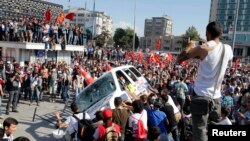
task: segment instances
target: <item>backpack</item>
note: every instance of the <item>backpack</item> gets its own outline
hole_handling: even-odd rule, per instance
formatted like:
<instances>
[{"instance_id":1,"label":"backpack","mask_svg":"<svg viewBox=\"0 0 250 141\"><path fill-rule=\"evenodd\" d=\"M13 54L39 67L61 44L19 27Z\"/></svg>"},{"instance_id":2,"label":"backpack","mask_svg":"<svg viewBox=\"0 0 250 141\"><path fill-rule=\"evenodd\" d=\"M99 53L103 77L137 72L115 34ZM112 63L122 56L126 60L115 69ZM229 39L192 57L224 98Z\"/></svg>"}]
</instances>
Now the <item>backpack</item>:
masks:
<instances>
[{"instance_id":1,"label":"backpack","mask_svg":"<svg viewBox=\"0 0 250 141\"><path fill-rule=\"evenodd\" d=\"M73 133L72 133L71 137L74 138L76 133L77 135L78 140L85 141L92 141L94 139L93 136L93 135L95 131L95 129L92 124L92 121L90 120L85 119L85 113L83 113L83 119L79 119L77 116L73 115L74 118L77 119L78 123L77 122L78 126L77 131L76 131Z\"/></svg>"},{"instance_id":2,"label":"backpack","mask_svg":"<svg viewBox=\"0 0 250 141\"><path fill-rule=\"evenodd\" d=\"M106 128L106 136L105 134L106 138L105 136L105 141L118 141L119 138L115 128L114 125L114 124L110 127Z\"/></svg>"},{"instance_id":3,"label":"backpack","mask_svg":"<svg viewBox=\"0 0 250 141\"><path fill-rule=\"evenodd\" d=\"M138 119L137 119L132 116L134 119L138 120L137 126L138 132L137 130L138 134L137 139L140 140L147 138L147 130L145 130L143 122L141 119L143 114L140 115L142 116Z\"/></svg>"},{"instance_id":4,"label":"backpack","mask_svg":"<svg viewBox=\"0 0 250 141\"><path fill-rule=\"evenodd\" d=\"M117 133L113 122L112 126L111 126L107 128L106 129L103 125L98 127L99 129L99 133L103 133L104 129L105 131L104 141L118 141L119 139L118 133Z\"/></svg>"}]
</instances>

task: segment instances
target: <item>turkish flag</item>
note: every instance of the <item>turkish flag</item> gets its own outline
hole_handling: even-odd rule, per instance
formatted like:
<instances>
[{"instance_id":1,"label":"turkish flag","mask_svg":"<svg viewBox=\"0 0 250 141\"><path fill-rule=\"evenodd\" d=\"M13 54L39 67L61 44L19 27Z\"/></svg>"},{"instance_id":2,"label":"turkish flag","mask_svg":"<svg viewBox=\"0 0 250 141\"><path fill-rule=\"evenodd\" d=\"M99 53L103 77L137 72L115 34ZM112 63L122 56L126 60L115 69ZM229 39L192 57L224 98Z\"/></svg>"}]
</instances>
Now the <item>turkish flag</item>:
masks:
<instances>
[{"instance_id":1,"label":"turkish flag","mask_svg":"<svg viewBox=\"0 0 250 141\"><path fill-rule=\"evenodd\" d=\"M73 12L71 12L67 14L66 17L68 19L72 21L74 19L75 15L75 13Z\"/></svg>"},{"instance_id":2,"label":"turkish flag","mask_svg":"<svg viewBox=\"0 0 250 141\"><path fill-rule=\"evenodd\" d=\"M155 46L155 50L158 50L161 46L161 39L157 39Z\"/></svg>"},{"instance_id":3,"label":"turkish flag","mask_svg":"<svg viewBox=\"0 0 250 141\"><path fill-rule=\"evenodd\" d=\"M51 20L51 11L50 7L48 7L45 13L45 21L48 22Z\"/></svg>"}]
</instances>

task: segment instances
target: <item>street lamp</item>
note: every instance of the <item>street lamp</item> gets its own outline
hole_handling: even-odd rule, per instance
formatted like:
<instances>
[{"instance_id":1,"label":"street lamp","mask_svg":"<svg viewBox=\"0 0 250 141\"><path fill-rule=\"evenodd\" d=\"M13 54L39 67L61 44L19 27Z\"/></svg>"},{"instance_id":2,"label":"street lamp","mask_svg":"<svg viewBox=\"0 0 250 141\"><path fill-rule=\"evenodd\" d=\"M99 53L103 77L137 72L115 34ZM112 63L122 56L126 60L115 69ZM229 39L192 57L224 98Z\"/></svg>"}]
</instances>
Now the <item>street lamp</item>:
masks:
<instances>
[{"instance_id":1,"label":"street lamp","mask_svg":"<svg viewBox=\"0 0 250 141\"><path fill-rule=\"evenodd\" d=\"M236 38L237 26L238 16L239 8L240 0L237 0L236 11L236 13L234 21L234 28L233 35L232 48L234 54L235 42Z\"/></svg>"},{"instance_id":2,"label":"street lamp","mask_svg":"<svg viewBox=\"0 0 250 141\"><path fill-rule=\"evenodd\" d=\"M134 0L134 27L132 28L134 28L133 41L133 51L135 51L135 27L136 13L136 0Z\"/></svg>"}]
</instances>

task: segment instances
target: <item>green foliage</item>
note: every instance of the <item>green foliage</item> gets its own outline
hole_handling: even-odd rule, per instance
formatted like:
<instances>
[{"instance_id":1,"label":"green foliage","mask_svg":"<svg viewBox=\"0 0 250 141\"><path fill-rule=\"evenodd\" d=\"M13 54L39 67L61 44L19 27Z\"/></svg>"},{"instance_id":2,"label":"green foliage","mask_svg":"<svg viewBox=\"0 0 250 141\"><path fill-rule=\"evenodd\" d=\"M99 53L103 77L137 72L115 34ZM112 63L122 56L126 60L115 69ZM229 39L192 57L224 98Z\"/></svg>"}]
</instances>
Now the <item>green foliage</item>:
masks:
<instances>
[{"instance_id":1,"label":"green foliage","mask_svg":"<svg viewBox=\"0 0 250 141\"><path fill-rule=\"evenodd\" d=\"M101 34L96 36L95 41L96 39L96 45L100 47L106 46L108 42L112 39L111 36L111 35L107 30L103 30Z\"/></svg>"},{"instance_id":2,"label":"green foliage","mask_svg":"<svg viewBox=\"0 0 250 141\"><path fill-rule=\"evenodd\" d=\"M201 39L199 34L197 30L194 26L189 27L186 31L186 32L184 36L187 38L190 38L192 40L200 40Z\"/></svg>"},{"instance_id":3,"label":"green foliage","mask_svg":"<svg viewBox=\"0 0 250 141\"><path fill-rule=\"evenodd\" d=\"M133 37L134 31L130 28L125 29L119 28L117 28L114 35L113 39L115 43L115 47L116 46L120 45L118 46L121 47L128 49L132 49L133 47ZM135 49L137 49L139 45L139 39L137 35L135 35Z\"/></svg>"}]
</instances>

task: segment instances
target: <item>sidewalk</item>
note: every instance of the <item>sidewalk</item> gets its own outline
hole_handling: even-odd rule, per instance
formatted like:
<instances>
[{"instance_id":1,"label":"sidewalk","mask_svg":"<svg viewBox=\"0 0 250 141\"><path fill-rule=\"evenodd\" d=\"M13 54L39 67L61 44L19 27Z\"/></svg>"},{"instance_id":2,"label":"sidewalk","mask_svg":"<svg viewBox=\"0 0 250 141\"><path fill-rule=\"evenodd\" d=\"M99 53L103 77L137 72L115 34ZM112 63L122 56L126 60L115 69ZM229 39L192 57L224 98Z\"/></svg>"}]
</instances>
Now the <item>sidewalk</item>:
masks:
<instances>
[{"instance_id":1,"label":"sidewalk","mask_svg":"<svg viewBox=\"0 0 250 141\"><path fill-rule=\"evenodd\" d=\"M5 115L7 98L4 98L2 107L3 115L4 118L11 117L13 117L17 119L19 123L17 127L17 131L14 133L14 137L24 136L29 138L32 141L53 141L57 140L60 141L64 141L64 137L63 139L55 139L52 134L52 131L55 130L55 125L52 124L47 121L40 118L40 117L36 116L36 117L33 123L32 121L35 108L36 107L37 107L37 115L42 116L46 116L51 121L56 122L55 119L54 112L58 111L62 111L64 107L64 104L59 100L55 103L51 103L46 101L44 102L40 102L40 106L36 106L35 101L30 107L29 105L29 101L26 101L20 100L20 103L18 105L18 113L15 113L10 111L10 115ZM0 119L0 123L2 124L4 119Z\"/></svg>"}]
</instances>

